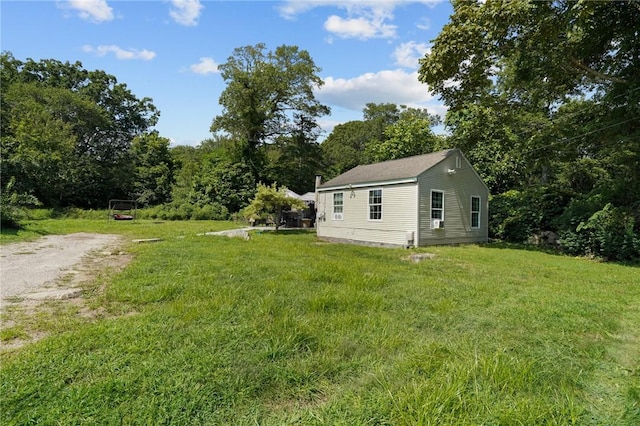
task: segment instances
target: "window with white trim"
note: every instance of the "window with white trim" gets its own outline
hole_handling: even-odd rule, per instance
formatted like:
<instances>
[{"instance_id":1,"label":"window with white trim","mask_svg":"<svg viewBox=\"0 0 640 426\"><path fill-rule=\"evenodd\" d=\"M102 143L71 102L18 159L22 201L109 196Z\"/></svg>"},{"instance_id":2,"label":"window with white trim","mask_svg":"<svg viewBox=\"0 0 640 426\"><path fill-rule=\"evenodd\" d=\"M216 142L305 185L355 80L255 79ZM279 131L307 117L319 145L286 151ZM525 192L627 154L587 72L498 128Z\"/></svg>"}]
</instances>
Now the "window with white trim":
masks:
<instances>
[{"instance_id":1,"label":"window with white trim","mask_svg":"<svg viewBox=\"0 0 640 426\"><path fill-rule=\"evenodd\" d=\"M444 219L444 192L439 190L431 190L431 215L432 223L435 223L436 220L443 221ZM438 227L434 225L434 227Z\"/></svg>"},{"instance_id":2,"label":"window with white trim","mask_svg":"<svg viewBox=\"0 0 640 426\"><path fill-rule=\"evenodd\" d=\"M369 190L368 206L369 208L369 220L382 220L382 189L375 189L373 190Z\"/></svg>"},{"instance_id":3,"label":"window with white trim","mask_svg":"<svg viewBox=\"0 0 640 426\"><path fill-rule=\"evenodd\" d=\"M479 196L471 196L471 228L480 228L480 218L481 200Z\"/></svg>"},{"instance_id":4,"label":"window with white trim","mask_svg":"<svg viewBox=\"0 0 640 426\"><path fill-rule=\"evenodd\" d=\"M344 197L344 195L341 191L337 193L333 193L333 220L343 220Z\"/></svg>"}]
</instances>

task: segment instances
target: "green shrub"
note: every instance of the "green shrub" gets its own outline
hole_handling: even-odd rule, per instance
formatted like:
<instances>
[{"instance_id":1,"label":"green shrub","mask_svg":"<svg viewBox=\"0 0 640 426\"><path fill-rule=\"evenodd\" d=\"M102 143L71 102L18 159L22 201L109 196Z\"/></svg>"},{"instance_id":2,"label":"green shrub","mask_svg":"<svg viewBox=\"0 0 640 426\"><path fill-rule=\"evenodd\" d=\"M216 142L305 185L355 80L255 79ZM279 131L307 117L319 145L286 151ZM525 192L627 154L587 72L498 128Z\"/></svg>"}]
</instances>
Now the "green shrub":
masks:
<instances>
[{"instance_id":1,"label":"green shrub","mask_svg":"<svg viewBox=\"0 0 640 426\"><path fill-rule=\"evenodd\" d=\"M229 219L229 213L226 207L218 203L213 203L200 207L196 207L193 212L191 216L191 220L225 220Z\"/></svg>"},{"instance_id":2,"label":"green shrub","mask_svg":"<svg viewBox=\"0 0 640 426\"><path fill-rule=\"evenodd\" d=\"M539 205L532 204L529 195L523 191L511 190L504 193L492 197L490 201L489 233L491 237L507 241L520 243L526 242L528 238L539 230L540 224L542 217L541 213L538 209Z\"/></svg>"},{"instance_id":3,"label":"green shrub","mask_svg":"<svg viewBox=\"0 0 640 426\"><path fill-rule=\"evenodd\" d=\"M561 233L560 245L567 252L572 254L594 256L607 260L618 261L632 260L640 258L640 238L635 231L635 221L633 216L623 209L615 207L609 202L603 208L592 215L588 220L580 222L574 230L568 230Z\"/></svg>"},{"instance_id":4,"label":"green shrub","mask_svg":"<svg viewBox=\"0 0 640 426\"><path fill-rule=\"evenodd\" d=\"M15 179L13 176L2 191L0 197L0 226L3 228L19 228L20 226L19 221L27 216L27 212L26 207L31 206L37 206L41 204L35 196L23 193L17 193L13 191L13 187L15 184Z\"/></svg>"}]
</instances>

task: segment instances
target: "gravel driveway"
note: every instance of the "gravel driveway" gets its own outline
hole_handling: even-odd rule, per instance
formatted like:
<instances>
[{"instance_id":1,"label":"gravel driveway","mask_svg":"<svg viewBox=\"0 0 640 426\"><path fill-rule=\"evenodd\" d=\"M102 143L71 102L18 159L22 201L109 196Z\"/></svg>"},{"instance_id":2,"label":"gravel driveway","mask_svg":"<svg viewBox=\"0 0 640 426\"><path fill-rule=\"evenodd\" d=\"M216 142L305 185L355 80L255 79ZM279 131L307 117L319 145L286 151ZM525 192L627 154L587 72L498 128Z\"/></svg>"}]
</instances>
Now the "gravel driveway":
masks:
<instances>
[{"instance_id":1,"label":"gravel driveway","mask_svg":"<svg viewBox=\"0 0 640 426\"><path fill-rule=\"evenodd\" d=\"M73 267L81 262L83 258L92 252L99 250L105 250L121 241L121 237L117 235L86 233L76 233L67 235L49 235L32 242L25 242L1 245L0 250L0 306L5 305L5 299L13 298L38 291L47 285L54 283L64 276L72 271Z\"/></svg>"}]
</instances>

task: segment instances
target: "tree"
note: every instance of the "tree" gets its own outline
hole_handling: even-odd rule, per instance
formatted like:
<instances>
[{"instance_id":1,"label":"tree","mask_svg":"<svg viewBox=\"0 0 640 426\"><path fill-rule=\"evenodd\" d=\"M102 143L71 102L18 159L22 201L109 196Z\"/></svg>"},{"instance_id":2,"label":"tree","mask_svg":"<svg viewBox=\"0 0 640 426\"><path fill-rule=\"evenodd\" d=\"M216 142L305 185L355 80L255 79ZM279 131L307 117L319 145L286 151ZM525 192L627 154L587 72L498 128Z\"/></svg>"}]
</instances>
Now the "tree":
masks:
<instances>
[{"instance_id":1,"label":"tree","mask_svg":"<svg viewBox=\"0 0 640 426\"><path fill-rule=\"evenodd\" d=\"M454 13L434 41L432 50L421 61L419 78L444 99L447 105L454 110L479 101L491 90L532 105L550 106L555 102L562 102L569 96L591 91L613 94L628 93L627 101L640 98L640 94L628 91L640 86L640 67L637 60L640 43L637 32L640 10L634 1L603 2L540 1L517 0L485 2L453 2Z\"/></svg>"},{"instance_id":2,"label":"tree","mask_svg":"<svg viewBox=\"0 0 640 426\"><path fill-rule=\"evenodd\" d=\"M263 214L270 214L274 220L276 229L278 231L283 210L287 207L297 209L302 209L306 208L306 204L301 200L287 196L287 188L283 186L278 188L276 182L269 186L259 183L254 198L244 211L245 217L255 219L259 217Z\"/></svg>"},{"instance_id":3,"label":"tree","mask_svg":"<svg viewBox=\"0 0 640 426\"><path fill-rule=\"evenodd\" d=\"M322 159L322 152L319 144L315 142L317 138L307 126L312 124L301 118L297 121L298 127L291 136L282 136L267 150L267 157L269 166L267 172L270 181L278 182L298 193L303 193L313 190L315 186L315 176L321 173L324 165Z\"/></svg>"},{"instance_id":4,"label":"tree","mask_svg":"<svg viewBox=\"0 0 640 426\"><path fill-rule=\"evenodd\" d=\"M219 101L223 108L223 113L215 117L211 127L212 133L224 132L239 145L243 160L249 165L256 180L260 178L265 163L264 152L259 149L266 144L274 142L280 136L289 135L294 131L296 118L304 117L310 129L317 127L315 119L329 113L329 108L319 103L315 98L313 90L324 83L317 73L321 70L315 64L306 50L301 50L296 46L280 46L273 52L265 52L266 48L264 44L236 48L226 62L219 67L223 79L228 85L221 95Z\"/></svg>"},{"instance_id":5,"label":"tree","mask_svg":"<svg viewBox=\"0 0 640 426\"><path fill-rule=\"evenodd\" d=\"M99 107L80 94L61 88L45 86L39 83L27 83L17 82L6 89L3 99L5 110L2 119L6 133L2 135L1 143L3 156L2 169L3 176L16 177L15 191L31 193L47 206L58 206L67 203L75 185L76 148L78 139L78 129L94 124L104 123L105 118Z\"/></svg>"},{"instance_id":6,"label":"tree","mask_svg":"<svg viewBox=\"0 0 640 426\"><path fill-rule=\"evenodd\" d=\"M336 125L327 138L321 143L322 155L328 167L326 178L332 178L360 164L365 164L368 162L366 157L365 150L366 145L374 136L378 132L371 132L371 128L367 122L363 121L350 121L342 124Z\"/></svg>"},{"instance_id":7,"label":"tree","mask_svg":"<svg viewBox=\"0 0 640 426\"><path fill-rule=\"evenodd\" d=\"M169 150L170 140L159 136L157 131L137 136L133 139L131 148L135 174L133 186L133 196L143 205L156 205L169 202L171 194L171 189L174 182L174 174L175 166Z\"/></svg>"},{"instance_id":8,"label":"tree","mask_svg":"<svg viewBox=\"0 0 640 426\"><path fill-rule=\"evenodd\" d=\"M377 140L370 140L366 147L366 153L369 159L374 162L378 162L401 158L433 152L441 148L442 140L430 128L439 122L439 118L429 114L425 109L406 108L400 114L399 118L384 129L384 139L379 141Z\"/></svg>"},{"instance_id":9,"label":"tree","mask_svg":"<svg viewBox=\"0 0 640 426\"><path fill-rule=\"evenodd\" d=\"M131 166L131 144L134 137L143 134L157 122L158 113L150 98L137 99L125 85L117 82L116 78L102 71L86 71L80 62L64 63L51 59L36 61L29 59L24 62L17 60L8 52L2 54L0 61L1 89L3 159L7 160L7 168L3 167L3 174L21 173L12 166L25 161L15 153L30 151L35 157L37 152L47 155L47 151L42 144L66 146L73 143L73 156L59 161L63 165L62 174L53 174L41 167L35 167L41 174L59 182L52 187L58 192L56 201L48 195L43 201L47 205L88 207L103 206L109 198L120 198L129 196L132 191L132 178L127 172ZM18 185L32 185L27 192L50 189L33 180L24 180L18 175ZM25 118L31 115L38 117L32 122ZM5 117L10 117L9 122L5 123ZM34 144L41 144L33 150Z\"/></svg>"},{"instance_id":10,"label":"tree","mask_svg":"<svg viewBox=\"0 0 640 426\"><path fill-rule=\"evenodd\" d=\"M521 204L514 210L530 212L535 224L526 224L530 229L547 227L564 235L563 241L579 241L579 233L590 227L582 224L615 216L611 223L633 224L633 232L640 233L640 175L637 165L640 161L640 39L637 28L640 21L640 8L632 1L603 2L541 1L516 0L488 2L454 2L454 13L434 42L431 51L421 61L419 80L428 84L432 93L442 97L449 108L445 122L452 131L452 142L464 149L495 191L506 192L515 188L522 196L509 198ZM629 241L625 236L610 241ZM620 249L619 253L634 252Z\"/></svg>"},{"instance_id":11,"label":"tree","mask_svg":"<svg viewBox=\"0 0 640 426\"><path fill-rule=\"evenodd\" d=\"M194 176L192 187L189 193L189 202L200 207L207 205L221 206L229 212L237 212L247 206L254 192L255 188L250 168L245 163L234 163L223 157L210 156L203 160L200 171Z\"/></svg>"}]
</instances>

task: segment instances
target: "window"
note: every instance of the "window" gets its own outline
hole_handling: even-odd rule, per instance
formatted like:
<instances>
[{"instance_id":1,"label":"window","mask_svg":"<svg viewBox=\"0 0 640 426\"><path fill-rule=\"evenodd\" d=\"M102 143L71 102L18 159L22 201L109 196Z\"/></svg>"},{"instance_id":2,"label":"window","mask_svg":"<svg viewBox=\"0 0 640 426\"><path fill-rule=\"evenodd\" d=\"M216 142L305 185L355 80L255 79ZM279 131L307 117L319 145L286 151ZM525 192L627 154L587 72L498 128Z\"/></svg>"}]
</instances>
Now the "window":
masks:
<instances>
[{"instance_id":1,"label":"window","mask_svg":"<svg viewBox=\"0 0 640 426\"><path fill-rule=\"evenodd\" d=\"M369 190L369 198L368 202L369 208L369 220L382 220L382 189Z\"/></svg>"},{"instance_id":2,"label":"window","mask_svg":"<svg viewBox=\"0 0 640 426\"><path fill-rule=\"evenodd\" d=\"M471 199L471 228L480 228L480 197L478 196L472 196Z\"/></svg>"},{"instance_id":3,"label":"window","mask_svg":"<svg viewBox=\"0 0 640 426\"><path fill-rule=\"evenodd\" d=\"M333 220L343 220L343 212L344 202L343 193L341 192L339 193L334 193L333 196Z\"/></svg>"},{"instance_id":4,"label":"window","mask_svg":"<svg viewBox=\"0 0 640 426\"><path fill-rule=\"evenodd\" d=\"M434 219L435 220L444 220L444 192L437 190L431 190L431 215L432 223Z\"/></svg>"}]
</instances>

